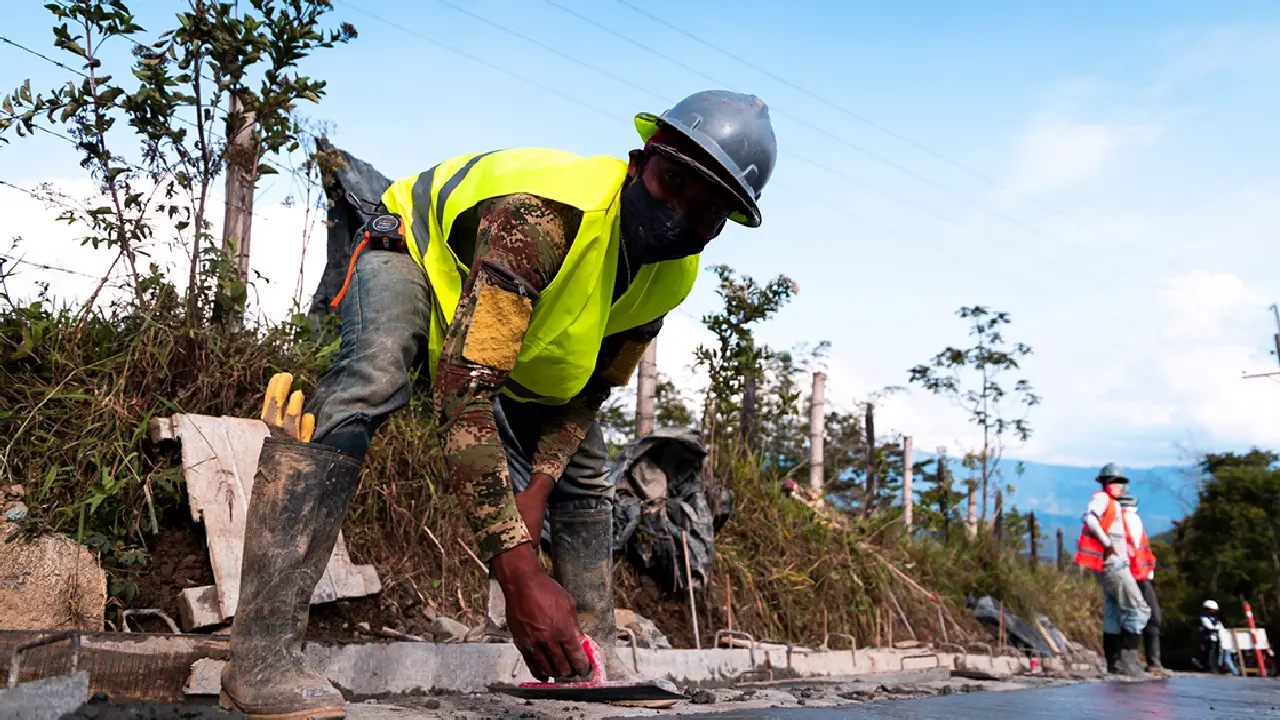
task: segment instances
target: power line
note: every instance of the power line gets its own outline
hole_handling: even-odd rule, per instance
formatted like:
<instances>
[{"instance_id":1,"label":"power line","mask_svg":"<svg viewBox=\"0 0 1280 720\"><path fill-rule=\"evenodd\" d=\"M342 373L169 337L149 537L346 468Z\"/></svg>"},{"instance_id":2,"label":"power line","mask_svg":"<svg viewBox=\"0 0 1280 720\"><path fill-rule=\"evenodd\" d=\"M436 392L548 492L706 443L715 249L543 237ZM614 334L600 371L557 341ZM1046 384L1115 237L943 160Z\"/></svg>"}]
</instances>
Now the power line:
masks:
<instances>
[{"instance_id":1,"label":"power line","mask_svg":"<svg viewBox=\"0 0 1280 720\"><path fill-rule=\"evenodd\" d=\"M452 46L439 40L351 4L345 0L337 1L355 11L450 52L468 59L490 69L515 78L574 104L602 115L610 119L617 119L619 115L569 95L553 87L528 78L495 64L476 55Z\"/></svg>"},{"instance_id":2,"label":"power line","mask_svg":"<svg viewBox=\"0 0 1280 720\"><path fill-rule=\"evenodd\" d=\"M560 57L633 89L645 93L668 103L670 98L660 93L636 84L615 73L582 60L519 31L460 7L449 0L435 0L438 2L497 29L524 40ZM782 150L781 154L793 157L846 180L955 226L967 232L994 240L992 236L981 233L959 221L895 194L867 184L842 171L823 163L787 150ZM1046 261L1057 265L1088 279L1102 287L1108 287L1106 281L1088 272L1076 269L1032 246L1012 242L1017 247L1023 247ZM661 56L657 51L629 38L597 24L592 23L629 42ZM837 140L842 139L815 126L809 126ZM718 84L725 85L719 81L698 71L694 71ZM553 0L546 0L551 5L564 8ZM845 143L864 152L869 152L851 143ZM1043 234L1028 226L1032 231ZM808 123L797 118L801 122Z\"/></svg>"},{"instance_id":3,"label":"power line","mask_svg":"<svg viewBox=\"0 0 1280 720\"><path fill-rule=\"evenodd\" d=\"M16 268L24 264L39 269L60 272L96 280L102 279L98 276L62 267L38 263L26 260L25 257L16 257L6 254L0 254L0 260L8 260L14 263L12 267Z\"/></svg>"},{"instance_id":4,"label":"power line","mask_svg":"<svg viewBox=\"0 0 1280 720\"><path fill-rule=\"evenodd\" d=\"M614 0L620 4L681 35L757 71L798 92L851 118L915 148L947 164L967 172L1044 209L1072 220L1067 214L1020 192L976 169L947 157L902 134L880 124L844 106L834 102L751 61L692 33L626 0ZM963 201L969 203L1019 226L1040 234L1044 233L1016 218L943 186L922 175L794 116L790 116L793 121L799 122L907 175L911 176ZM1164 258L1140 246L1121 240L1121 244L1163 262ZM544 0L558 7L564 8L551 0ZM705 77L700 71L694 71Z\"/></svg>"}]
</instances>

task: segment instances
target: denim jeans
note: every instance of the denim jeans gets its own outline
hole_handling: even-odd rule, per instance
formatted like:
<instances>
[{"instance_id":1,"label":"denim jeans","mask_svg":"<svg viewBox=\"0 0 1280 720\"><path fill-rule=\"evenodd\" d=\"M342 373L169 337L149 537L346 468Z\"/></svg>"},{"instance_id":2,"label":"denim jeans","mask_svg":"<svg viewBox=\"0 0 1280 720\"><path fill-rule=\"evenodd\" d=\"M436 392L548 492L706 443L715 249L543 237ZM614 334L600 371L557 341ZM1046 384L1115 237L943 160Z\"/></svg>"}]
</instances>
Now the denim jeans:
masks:
<instances>
[{"instance_id":1,"label":"denim jeans","mask_svg":"<svg viewBox=\"0 0 1280 720\"><path fill-rule=\"evenodd\" d=\"M384 251L368 251L360 253L346 294L340 302L341 336L338 357L319 378L308 410L316 414L316 427L311 441L326 444L362 460L377 430L392 413L407 406L413 392L409 374L426 359L433 298L425 275L409 254ZM610 508L614 490L605 473L606 447L601 427L594 422L550 495L549 506L573 509ZM549 408L535 403L521 403L501 397L494 402L495 417L515 491L524 490L531 480L532 459Z\"/></svg>"},{"instance_id":2,"label":"denim jeans","mask_svg":"<svg viewBox=\"0 0 1280 720\"><path fill-rule=\"evenodd\" d=\"M1104 603L1103 633L1116 634L1123 632L1141 634L1150 618L1151 612L1127 564L1108 564L1100 574L1100 580L1103 591Z\"/></svg>"}]
</instances>

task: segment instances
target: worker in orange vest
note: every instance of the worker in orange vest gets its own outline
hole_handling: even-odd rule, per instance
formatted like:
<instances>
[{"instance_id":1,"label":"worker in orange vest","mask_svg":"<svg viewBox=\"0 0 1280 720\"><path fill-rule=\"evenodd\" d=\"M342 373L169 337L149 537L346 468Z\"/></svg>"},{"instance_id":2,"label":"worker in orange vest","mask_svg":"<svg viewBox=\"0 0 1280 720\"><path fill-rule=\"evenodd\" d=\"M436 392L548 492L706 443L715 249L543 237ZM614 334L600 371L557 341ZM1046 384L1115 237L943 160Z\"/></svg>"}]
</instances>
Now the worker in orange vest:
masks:
<instances>
[{"instance_id":1,"label":"worker in orange vest","mask_svg":"<svg viewBox=\"0 0 1280 720\"><path fill-rule=\"evenodd\" d=\"M1122 516L1127 536L1130 561L1130 570L1151 612L1150 617L1143 631L1143 638L1147 662L1146 673L1164 677L1170 674L1161 664L1160 635L1162 615L1154 583L1156 560L1143 523L1138 513L1138 498L1127 494L1117 500L1122 509Z\"/></svg>"},{"instance_id":2,"label":"worker in orange vest","mask_svg":"<svg viewBox=\"0 0 1280 720\"><path fill-rule=\"evenodd\" d=\"M1146 675L1139 662L1139 651L1142 635L1151 613L1130 568L1127 539L1121 511L1117 500L1124 494L1129 482L1123 470L1113 463L1107 463L1096 478L1103 488L1092 496L1082 518L1083 523L1074 562L1097 573L1103 591L1104 603L1104 651L1109 672L1141 677Z\"/></svg>"}]
</instances>

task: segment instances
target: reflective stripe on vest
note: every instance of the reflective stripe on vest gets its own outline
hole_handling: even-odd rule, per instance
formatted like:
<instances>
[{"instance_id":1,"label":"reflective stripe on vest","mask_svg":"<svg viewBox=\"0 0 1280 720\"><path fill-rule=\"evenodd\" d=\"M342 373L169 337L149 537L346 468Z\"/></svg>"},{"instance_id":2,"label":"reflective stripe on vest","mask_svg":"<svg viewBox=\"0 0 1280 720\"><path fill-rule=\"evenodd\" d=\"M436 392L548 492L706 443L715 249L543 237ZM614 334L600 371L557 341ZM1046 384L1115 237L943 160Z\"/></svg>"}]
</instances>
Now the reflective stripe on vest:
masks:
<instances>
[{"instance_id":1,"label":"reflective stripe on vest","mask_svg":"<svg viewBox=\"0 0 1280 720\"><path fill-rule=\"evenodd\" d=\"M1144 529L1140 538L1134 547L1130 557L1130 569L1135 579L1139 581L1147 580L1151 578L1156 565L1156 558L1150 546L1148 537Z\"/></svg>"},{"instance_id":2,"label":"reflective stripe on vest","mask_svg":"<svg viewBox=\"0 0 1280 720\"><path fill-rule=\"evenodd\" d=\"M1104 568L1105 547L1100 540L1094 537L1087 524L1084 524L1078 542L1078 549L1074 559L1074 563L1096 571L1100 571ZM1114 499L1107 495L1108 501L1107 508L1099 522L1105 535L1109 534L1111 526L1116 518L1118 505Z\"/></svg>"},{"instance_id":3,"label":"reflective stripe on vest","mask_svg":"<svg viewBox=\"0 0 1280 720\"><path fill-rule=\"evenodd\" d=\"M691 291L699 268L699 255L643 266L621 298L612 303L620 248L619 193L627 175L627 162L605 155L586 158L564 151L530 148L494 151L450 158L424 173L394 182L381 199L391 212L400 214L406 221L406 238L410 253L426 273L434 298L428 349L429 371L433 380L447 328L457 308L468 267L448 245L449 234L457 217L486 199L515 194L529 194L574 207L583 213L580 226L561 268L537 300L505 393L514 398L550 404L566 403L581 391L594 371L603 337L654 321L679 305Z\"/></svg>"}]
</instances>

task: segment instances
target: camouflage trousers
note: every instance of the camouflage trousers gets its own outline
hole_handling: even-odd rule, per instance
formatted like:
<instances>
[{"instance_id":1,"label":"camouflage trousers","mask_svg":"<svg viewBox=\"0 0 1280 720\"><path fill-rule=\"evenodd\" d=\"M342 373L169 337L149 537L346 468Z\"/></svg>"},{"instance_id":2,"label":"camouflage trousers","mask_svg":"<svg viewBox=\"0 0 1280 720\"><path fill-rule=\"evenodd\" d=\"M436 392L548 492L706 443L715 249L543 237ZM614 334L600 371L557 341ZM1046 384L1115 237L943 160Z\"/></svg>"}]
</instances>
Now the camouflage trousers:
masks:
<instances>
[{"instance_id":1,"label":"camouflage trousers","mask_svg":"<svg viewBox=\"0 0 1280 720\"><path fill-rule=\"evenodd\" d=\"M391 414L407 406L415 390L410 375L426 357L433 298L425 274L409 254L385 251L366 251L359 255L346 294L340 303L341 337L337 358L319 378L308 408L317 418L312 442L325 444L358 458L365 457L375 433ZM614 492L605 471L606 445L601 428L594 422L550 495L549 506L570 509L584 509L610 507ZM494 402L495 418L515 491L523 490L531 480L532 461L544 423L545 407L534 403L520 403L504 397ZM549 538L549 523L544 523L543 537Z\"/></svg>"}]
</instances>

